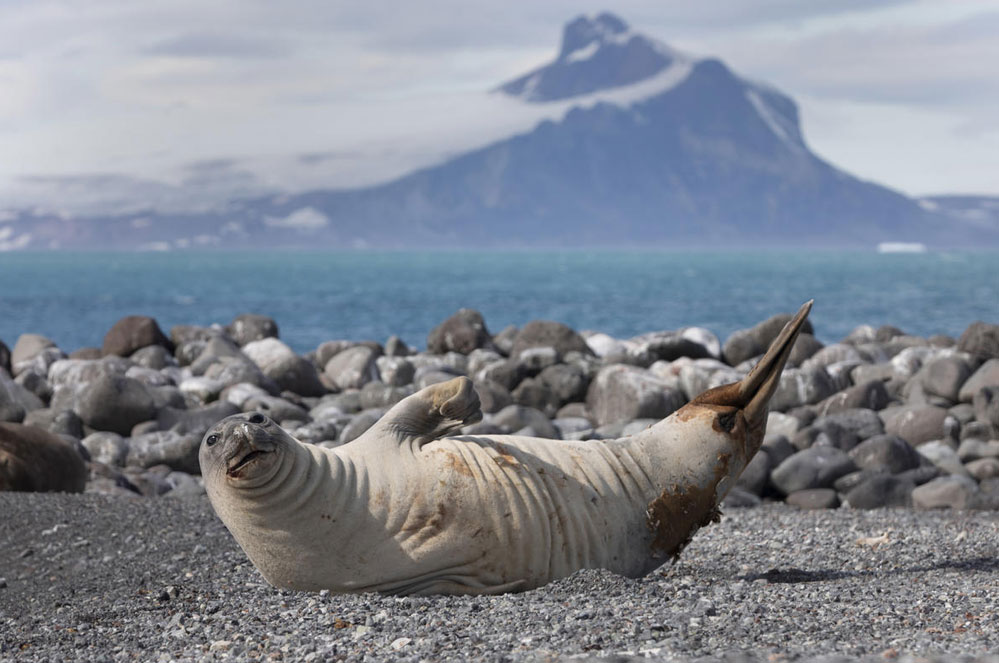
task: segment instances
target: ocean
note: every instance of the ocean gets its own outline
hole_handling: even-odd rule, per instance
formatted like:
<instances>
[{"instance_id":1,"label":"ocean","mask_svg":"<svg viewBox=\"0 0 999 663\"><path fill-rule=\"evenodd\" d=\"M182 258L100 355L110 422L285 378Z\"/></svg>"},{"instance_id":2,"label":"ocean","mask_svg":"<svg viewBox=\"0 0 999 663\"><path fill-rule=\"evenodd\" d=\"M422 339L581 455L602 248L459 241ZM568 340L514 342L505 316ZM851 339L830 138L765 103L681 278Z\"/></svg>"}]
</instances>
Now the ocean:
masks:
<instances>
[{"instance_id":1,"label":"ocean","mask_svg":"<svg viewBox=\"0 0 999 663\"><path fill-rule=\"evenodd\" d=\"M299 252L263 250L256 252L110 253L0 253L0 339L12 347L21 333L32 332L48 336L67 352L83 346L100 346L105 333L120 317L135 314L154 316L166 333L174 324L226 324L242 312L271 315L279 325L281 338L302 353L330 339L379 340L396 333L412 346L424 348L428 331L461 307L478 308L492 333L539 318L560 321L578 330L591 329L621 337L694 325L711 329L723 341L734 330L750 326L778 312L793 312L806 300L815 298L812 321L820 341L837 342L859 324L892 324L913 335L960 334L973 320L999 321L999 252L884 254L860 252L701 252L611 251Z\"/></svg>"}]
</instances>

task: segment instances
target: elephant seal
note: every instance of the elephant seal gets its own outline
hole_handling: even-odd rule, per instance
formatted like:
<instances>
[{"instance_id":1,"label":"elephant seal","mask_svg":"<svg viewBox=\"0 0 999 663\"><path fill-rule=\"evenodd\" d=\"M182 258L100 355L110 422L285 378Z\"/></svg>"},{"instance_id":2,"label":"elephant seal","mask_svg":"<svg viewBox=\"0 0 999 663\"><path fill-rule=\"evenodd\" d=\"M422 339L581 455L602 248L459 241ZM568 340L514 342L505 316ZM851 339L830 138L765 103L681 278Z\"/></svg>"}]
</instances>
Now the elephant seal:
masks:
<instances>
[{"instance_id":1,"label":"elephant seal","mask_svg":"<svg viewBox=\"0 0 999 663\"><path fill-rule=\"evenodd\" d=\"M718 505L762 443L771 396L811 305L808 301L782 331L761 360L743 380L705 392L668 417L636 435L615 440L566 441L502 435L448 437L457 429L482 417L471 381L462 377L426 388L398 403L367 432L355 440L333 450L298 442L260 412L225 418L206 433L199 455L207 494L218 515L268 583L282 588L347 592L376 591L397 594L463 593L480 594L528 590L584 568L604 568L629 577L644 576L678 554L697 529L719 518Z\"/></svg>"},{"instance_id":2,"label":"elephant seal","mask_svg":"<svg viewBox=\"0 0 999 663\"><path fill-rule=\"evenodd\" d=\"M15 423L1 422L0 427L0 491L49 492L84 492L89 469L80 454L69 442L41 428Z\"/></svg>"}]
</instances>

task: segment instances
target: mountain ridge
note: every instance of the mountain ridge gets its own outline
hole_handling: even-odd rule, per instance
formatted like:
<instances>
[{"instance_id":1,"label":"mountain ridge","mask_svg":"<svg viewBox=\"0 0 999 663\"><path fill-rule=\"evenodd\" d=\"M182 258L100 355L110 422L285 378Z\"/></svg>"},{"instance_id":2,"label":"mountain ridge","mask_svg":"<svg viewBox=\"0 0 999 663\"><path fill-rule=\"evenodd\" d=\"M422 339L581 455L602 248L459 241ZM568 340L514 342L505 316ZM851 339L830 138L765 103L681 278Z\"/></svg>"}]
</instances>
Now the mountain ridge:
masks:
<instances>
[{"instance_id":1,"label":"mountain ridge","mask_svg":"<svg viewBox=\"0 0 999 663\"><path fill-rule=\"evenodd\" d=\"M588 246L741 247L798 246L864 248L886 241L921 242L940 247L999 245L999 224L964 214L931 199L916 200L846 173L811 152L803 134L795 100L775 88L742 78L717 58L693 58L634 31L613 14L604 13L592 18L582 16L566 24L556 59L499 86L492 92L540 108L577 101L560 119L546 119L529 129L381 184L351 189L326 189L232 200L223 211L165 214L154 211L102 217L35 217L24 211L0 223L0 250L26 248L251 248L256 245L298 247L584 247ZM627 91L644 90L644 96L614 100L581 101Z\"/></svg>"}]
</instances>

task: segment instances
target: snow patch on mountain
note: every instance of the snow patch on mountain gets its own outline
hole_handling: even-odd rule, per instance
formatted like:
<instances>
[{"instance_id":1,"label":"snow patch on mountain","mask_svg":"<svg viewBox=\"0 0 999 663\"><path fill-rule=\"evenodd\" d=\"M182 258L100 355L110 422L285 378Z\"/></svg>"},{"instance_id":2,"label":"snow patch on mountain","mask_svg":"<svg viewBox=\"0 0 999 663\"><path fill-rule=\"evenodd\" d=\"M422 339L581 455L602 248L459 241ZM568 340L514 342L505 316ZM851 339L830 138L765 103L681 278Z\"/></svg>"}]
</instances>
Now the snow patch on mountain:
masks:
<instances>
[{"instance_id":1,"label":"snow patch on mountain","mask_svg":"<svg viewBox=\"0 0 999 663\"><path fill-rule=\"evenodd\" d=\"M786 126L787 119L770 107L757 90L751 87L746 87L746 96L758 114L774 135L791 149L800 152L804 150L804 146L794 137L793 128Z\"/></svg>"}]
</instances>

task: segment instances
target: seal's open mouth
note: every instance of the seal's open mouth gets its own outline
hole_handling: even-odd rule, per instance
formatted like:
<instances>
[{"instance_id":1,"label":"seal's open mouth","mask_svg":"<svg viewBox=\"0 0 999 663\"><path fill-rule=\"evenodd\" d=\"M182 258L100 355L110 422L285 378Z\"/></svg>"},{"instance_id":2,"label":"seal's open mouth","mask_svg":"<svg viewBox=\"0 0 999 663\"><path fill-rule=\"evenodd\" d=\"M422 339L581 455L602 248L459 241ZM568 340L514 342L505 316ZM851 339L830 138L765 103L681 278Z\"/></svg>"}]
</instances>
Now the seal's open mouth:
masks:
<instances>
[{"instance_id":1,"label":"seal's open mouth","mask_svg":"<svg viewBox=\"0 0 999 663\"><path fill-rule=\"evenodd\" d=\"M255 460L272 452L258 449L254 449L245 455L226 471L229 476L234 476L238 475L239 471Z\"/></svg>"}]
</instances>

